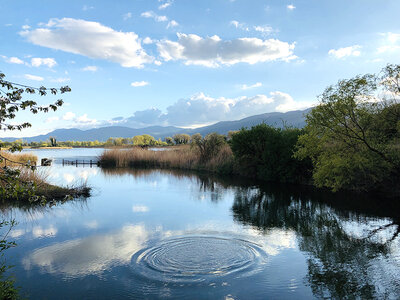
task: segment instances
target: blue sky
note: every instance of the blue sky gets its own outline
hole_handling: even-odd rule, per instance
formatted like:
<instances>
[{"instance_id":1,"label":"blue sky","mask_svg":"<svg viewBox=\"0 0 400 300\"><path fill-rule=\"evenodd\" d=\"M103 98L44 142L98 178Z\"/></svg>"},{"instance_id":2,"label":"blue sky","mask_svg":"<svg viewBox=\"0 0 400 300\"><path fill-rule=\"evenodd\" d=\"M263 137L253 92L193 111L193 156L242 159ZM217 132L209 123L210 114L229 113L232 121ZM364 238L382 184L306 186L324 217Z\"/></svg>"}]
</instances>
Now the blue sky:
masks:
<instances>
[{"instance_id":1,"label":"blue sky","mask_svg":"<svg viewBox=\"0 0 400 300\"><path fill-rule=\"evenodd\" d=\"M400 63L400 23L398 19L400 0L339 0L333 1L311 0L276 1L242 0L197 0L63 1L40 1L2 0L0 4L0 71L6 74L8 80L34 86L57 87L68 84L73 92L63 95L65 104L58 112L39 115L21 113L14 123L29 120L34 127L19 132L1 132L0 136L30 136L45 133L58 128L88 128L115 125L128 126L137 128L154 125L195 127L224 120L232 120L266 112L302 109L316 103L318 95L329 85L358 74L377 72L388 63ZM44 105L58 98L44 97L37 99Z\"/></svg>"}]
</instances>

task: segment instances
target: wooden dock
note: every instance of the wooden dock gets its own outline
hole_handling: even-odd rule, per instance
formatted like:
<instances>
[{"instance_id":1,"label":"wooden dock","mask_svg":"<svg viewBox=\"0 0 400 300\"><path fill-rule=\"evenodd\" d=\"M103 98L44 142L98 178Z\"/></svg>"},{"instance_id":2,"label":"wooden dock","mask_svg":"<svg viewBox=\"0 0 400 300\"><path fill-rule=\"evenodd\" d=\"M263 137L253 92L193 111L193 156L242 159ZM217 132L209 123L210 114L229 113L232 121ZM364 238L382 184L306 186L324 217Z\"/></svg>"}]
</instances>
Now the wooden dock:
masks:
<instances>
[{"instance_id":1,"label":"wooden dock","mask_svg":"<svg viewBox=\"0 0 400 300\"><path fill-rule=\"evenodd\" d=\"M91 160L67 160L63 159L62 162L62 164L63 166L68 165L75 165L76 167L80 166L84 166L87 165L91 167L94 166L99 166L99 161Z\"/></svg>"}]
</instances>

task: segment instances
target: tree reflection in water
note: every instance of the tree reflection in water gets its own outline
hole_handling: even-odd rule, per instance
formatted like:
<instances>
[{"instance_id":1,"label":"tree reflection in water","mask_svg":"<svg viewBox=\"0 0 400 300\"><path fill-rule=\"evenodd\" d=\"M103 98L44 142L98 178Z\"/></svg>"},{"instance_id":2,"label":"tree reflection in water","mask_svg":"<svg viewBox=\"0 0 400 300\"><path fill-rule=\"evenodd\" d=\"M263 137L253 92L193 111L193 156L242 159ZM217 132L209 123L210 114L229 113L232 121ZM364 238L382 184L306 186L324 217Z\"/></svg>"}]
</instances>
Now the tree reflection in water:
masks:
<instances>
[{"instance_id":1,"label":"tree reflection in water","mask_svg":"<svg viewBox=\"0 0 400 300\"><path fill-rule=\"evenodd\" d=\"M376 297L395 298L400 294L400 245L398 236L399 228L398 208L394 202L378 202L373 199L358 199L353 195L333 194L300 187L292 187L275 185L258 188L237 188L232 210L235 220L247 225L251 225L265 232L274 228L296 231L299 249L307 254L308 262L308 271L307 280L316 296L320 298L360 298L367 299Z\"/></svg>"}]
</instances>

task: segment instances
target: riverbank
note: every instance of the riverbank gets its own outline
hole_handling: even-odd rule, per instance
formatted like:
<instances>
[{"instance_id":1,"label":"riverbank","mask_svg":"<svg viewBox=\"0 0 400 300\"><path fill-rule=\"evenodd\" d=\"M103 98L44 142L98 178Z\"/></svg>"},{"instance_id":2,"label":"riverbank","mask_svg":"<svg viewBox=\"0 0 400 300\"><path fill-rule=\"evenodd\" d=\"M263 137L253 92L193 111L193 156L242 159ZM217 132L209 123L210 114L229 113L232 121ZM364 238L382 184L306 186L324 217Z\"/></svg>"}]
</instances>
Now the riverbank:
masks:
<instances>
[{"instance_id":1,"label":"riverbank","mask_svg":"<svg viewBox=\"0 0 400 300\"><path fill-rule=\"evenodd\" d=\"M15 154L4 151L0 151L0 163L4 165L0 170L0 195L3 202L8 201L27 203L43 203L49 201L59 201L71 199L79 197L89 197L91 189L84 183L72 187L64 186L58 186L51 184L47 181L48 174L45 169L35 166L38 159L36 155L29 153Z\"/></svg>"}]
</instances>

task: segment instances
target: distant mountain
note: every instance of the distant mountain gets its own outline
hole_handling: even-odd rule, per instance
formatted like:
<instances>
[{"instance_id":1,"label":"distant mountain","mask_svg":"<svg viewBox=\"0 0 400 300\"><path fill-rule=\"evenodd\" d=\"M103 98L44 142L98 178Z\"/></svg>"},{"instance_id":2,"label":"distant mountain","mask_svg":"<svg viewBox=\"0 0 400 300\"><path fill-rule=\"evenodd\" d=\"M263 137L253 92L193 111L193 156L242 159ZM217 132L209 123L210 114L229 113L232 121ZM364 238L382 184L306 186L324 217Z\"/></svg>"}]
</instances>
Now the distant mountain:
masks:
<instances>
[{"instance_id":1,"label":"distant mountain","mask_svg":"<svg viewBox=\"0 0 400 300\"><path fill-rule=\"evenodd\" d=\"M274 112L251 116L240 120L234 121L225 121L219 122L215 124L191 130L191 133L199 133L203 135L213 132L217 132L221 134L226 134L230 131L240 130L242 128L251 128L251 127L264 122L269 125L276 127L292 126L293 127L301 128L305 126L305 115L312 109L302 110L292 111L284 113Z\"/></svg>"},{"instance_id":2,"label":"distant mountain","mask_svg":"<svg viewBox=\"0 0 400 300\"><path fill-rule=\"evenodd\" d=\"M121 137L126 138L144 134L148 134L153 136L157 139L172 136L177 133L185 133L190 134L199 133L205 135L212 132L216 132L222 134L226 134L232 130L239 130L244 127L249 128L253 126L264 122L269 125L277 127L290 126L301 128L305 126L305 116L311 109L300 110L283 113L275 112L256 115L239 120L233 121L224 121L211 125L194 129L187 129L171 126L164 127L162 126L154 126L142 128L133 128L117 126L104 127L86 130L82 130L74 128L70 129L58 129L48 133L48 134L31 137L21 138L28 142L36 142L48 140L51 137L56 137L58 141L105 141L111 137ZM6 138L0 138L0 140L7 141L13 141L18 138L8 137Z\"/></svg>"}]
</instances>

